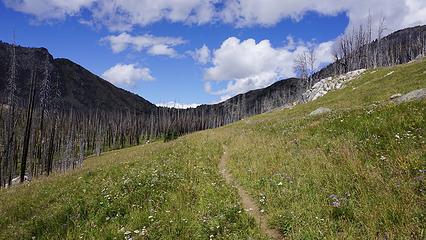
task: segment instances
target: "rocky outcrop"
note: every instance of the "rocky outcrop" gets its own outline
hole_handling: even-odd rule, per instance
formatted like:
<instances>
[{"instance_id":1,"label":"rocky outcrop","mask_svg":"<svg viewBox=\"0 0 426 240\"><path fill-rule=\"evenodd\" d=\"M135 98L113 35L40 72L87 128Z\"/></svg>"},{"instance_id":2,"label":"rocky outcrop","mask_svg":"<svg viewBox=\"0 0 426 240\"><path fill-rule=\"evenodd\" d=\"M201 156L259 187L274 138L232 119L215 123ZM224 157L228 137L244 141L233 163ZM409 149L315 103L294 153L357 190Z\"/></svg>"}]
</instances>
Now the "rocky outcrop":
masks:
<instances>
[{"instance_id":1,"label":"rocky outcrop","mask_svg":"<svg viewBox=\"0 0 426 240\"><path fill-rule=\"evenodd\" d=\"M419 100L426 99L426 88L422 88L424 89L420 89L412 91L402 96L395 99L394 101L398 104L406 102L414 101Z\"/></svg>"},{"instance_id":2,"label":"rocky outcrop","mask_svg":"<svg viewBox=\"0 0 426 240\"><path fill-rule=\"evenodd\" d=\"M325 114L331 112L332 110L328 108L323 107L319 107L319 108L315 110L308 115L312 116L316 116Z\"/></svg>"},{"instance_id":3,"label":"rocky outcrop","mask_svg":"<svg viewBox=\"0 0 426 240\"><path fill-rule=\"evenodd\" d=\"M347 83L356 78L360 75L365 72L365 69L360 69L343 74L336 77L329 77L321 80L314 84L313 87L306 91L303 95L303 100L306 102L313 101L323 96L329 92L335 90L340 89L346 86Z\"/></svg>"}]
</instances>

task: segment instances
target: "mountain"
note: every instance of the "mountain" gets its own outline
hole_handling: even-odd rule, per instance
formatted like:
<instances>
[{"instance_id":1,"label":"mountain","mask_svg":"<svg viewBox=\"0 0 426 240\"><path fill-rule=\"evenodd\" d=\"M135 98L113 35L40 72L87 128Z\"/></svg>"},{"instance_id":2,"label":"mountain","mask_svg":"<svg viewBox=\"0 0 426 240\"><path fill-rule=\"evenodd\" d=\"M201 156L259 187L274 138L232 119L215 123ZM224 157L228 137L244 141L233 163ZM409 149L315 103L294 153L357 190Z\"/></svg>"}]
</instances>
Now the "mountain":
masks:
<instances>
[{"instance_id":1,"label":"mountain","mask_svg":"<svg viewBox=\"0 0 426 240\"><path fill-rule=\"evenodd\" d=\"M275 108L286 106L303 99L302 95L307 89L307 82L296 78L292 78L279 81L266 88L254 90L231 98L218 104L202 105L194 109L181 110L158 107L139 96L125 90L118 88L75 63L66 59L54 59L45 48L34 48L16 47L16 56L18 68L17 85L19 102L24 105L28 97L31 68L34 62L38 69L39 76L43 76L44 65L48 62L52 82L57 82L63 109L72 109L76 111L100 110L109 112L130 110L145 114L146 118L156 119L157 125L164 120L180 132L188 132L216 127L253 115L269 111ZM314 83L324 78L348 72L356 69L395 65L408 62L418 57L426 54L426 26L418 26L397 31L381 39L362 46L344 58L341 58L314 74ZM5 43L0 43L0 92L3 97L1 101L5 102L7 78L8 80L11 60L12 45ZM190 127L181 128L182 122L186 122L191 119Z\"/></svg>"},{"instance_id":2,"label":"mountain","mask_svg":"<svg viewBox=\"0 0 426 240\"><path fill-rule=\"evenodd\" d=\"M43 71L47 64L50 73L51 86L57 86L63 109L73 109L79 111L98 110L113 111L134 110L140 112L148 112L155 108L155 105L141 97L128 91L118 88L87 70L81 66L67 59L54 59L45 48L30 48L15 46L16 55L17 75L16 83L18 100L18 105L24 105L28 97L30 86L30 82L31 68L37 67L37 82L39 87L37 93L38 95L42 79L45 75ZM7 82L10 75L10 70L12 50L12 45L5 43L0 43L0 95L4 98L7 94Z\"/></svg>"},{"instance_id":3,"label":"mountain","mask_svg":"<svg viewBox=\"0 0 426 240\"><path fill-rule=\"evenodd\" d=\"M372 68L397 65L409 62L422 56L426 56L426 25L399 30L382 38L363 45L358 49L351 49L349 53L346 57L339 57L337 61L325 67L313 75L313 83L319 82L322 79L350 72L354 70L365 68ZM291 78L279 81L265 88L251 91L238 95L218 104L199 106L195 111L201 112L204 116L208 116L217 114L226 116L219 125L226 124L250 116L266 112L276 108L290 106L295 102L304 101L303 93L308 89L308 82L301 79ZM353 45L357 41L356 34L348 37Z\"/></svg>"},{"instance_id":4,"label":"mountain","mask_svg":"<svg viewBox=\"0 0 426 240\"><path fill-rule=\"evenodd\" d=\"M293 78L277 82L268 87L251 91L238 95L218 104L202 105L194 109L181 110L158 107L141 97L128 91L119 88L90 72L81 66L67 59L59 58L55 60L46 48L31 48L15 46L16 55L17 75L16 81L18 105L25 106L27 101L30 88L31 71L34 66L37 70L37 82L36 99L39 99L40 91L45 74L44 69L48 69L50 73L50 91L56 87L61 109L66 110L72 109L79 112L86 112L92 110L99 110L107 112L124 111L135 111L146 116L153 115L162 115L156 116L158 123L165 117L169 118L178 112L185 112L185 116L200 116L200 118L194 118L190 131L216 127L238 120L245 117L271 110L277 107L299 100L305 89L304 82L299 79ZM12 54L12 44L0 43L0 85L1 101L6 104L7 92L7 84L10 73ZM174 122L181 124L182 120Z\"/></svg>"},{"instance_id":5,"label":"mountain","mask_svg":"<svg viewBox=\"0 0 426 240\"><path fill-rule=\"evenodd\" d=\"M342 54L342 49L337 50L337 55L344 55L347 57L338 56L338 60L330 64L314 74L314 79L317 81L321 79L359 69L366 68L373 68L387 66L391 66L406 63L423 56L426 56L426 25L423 25L399 30L380 39L376 39L370 43L365 44L358 49L346 50L346 54ZM354 30L355 32L347 36L346 40L348 44L346 45L356 45L358 39L356 35L364 35L368 33L364 32L360 32L363 30Z\"/></svg>"},{"instance_id":6,"label":"mountain","mask_svg":"<svg viewBox=\"0 0 426 240\"><path fill-rule=\"evenodd\" d=\"M426 60L413 63L368 71L345 88L326 95L315 101L297 105L291 110L284 110L256 116L226 127L187 135L172 142L149 144L104 153L85 160L84 167L76 169L68 174L59 173L33 180L29 183L7 189L0 189L0 239L194 239L254 239L267 239L271 228L285 236L283 239L425 239L425 206L426 100L393 105L389 98L396 93L405 94L417 89L426 88ZM320 107L332 108L332 113L311 117L309 113ZM256 216L262 216L262 224L257 220Z\"/></svg>"},{"instance_id":7,"label":"mountain","mask_svg":"<svg viewBox=\"0 0 426 240\"><path fill-rule=\"evenodd\" d=\"M293 103L302 100L302 95L306 90L306 82L297 78L291 78L279 81L267 87L250 91L242 94L240 94L220 103L211 105L201 105L196 109L206 113L219 113L230 116L228 118L231 122L253 115L270 111L278 107L282 107Z\"/></svg>"}]
</instances>

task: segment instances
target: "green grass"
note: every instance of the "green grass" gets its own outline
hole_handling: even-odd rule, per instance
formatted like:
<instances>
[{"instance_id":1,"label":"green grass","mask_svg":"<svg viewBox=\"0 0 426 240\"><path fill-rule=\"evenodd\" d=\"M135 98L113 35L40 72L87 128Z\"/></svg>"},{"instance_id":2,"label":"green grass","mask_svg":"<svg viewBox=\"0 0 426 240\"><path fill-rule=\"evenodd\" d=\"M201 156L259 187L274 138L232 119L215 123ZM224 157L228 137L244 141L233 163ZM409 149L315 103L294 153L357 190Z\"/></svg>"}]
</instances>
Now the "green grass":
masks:
<instances>
[{"instance_id":1,"label":"green grass","mask_svg":"<svg viewBox=\"0 0 426 240\"><path fill-rule=\"evenodd\" d=\"M87 160L83 169L72 173L47 178L1 192L0 197L2 204L0 208L0 239L28 239L34 236L38 239L123 239L125 231L131 231L134 238L165 239L208 239L211 235L216 239L234 239L261 238L258 228L255 223L240 207L237 196L230 187L225 184L217 170L217 164L222 152L221 145L207 138L199 139L194 136L187 136L178 141L165 144L157 143L106 153L100 157ZM143 229L146 229L146 235L142 236ZM140 232L135 234L135 230Z\"/></svg>"},{"instance_id":2,"label":"green grass","mask_svg":"<svg viewBox=\"0 0 426 240\"><path fill-rule=\"evenodd\" d=\"M101 156L88 159L80 170L34 181L28 184L0 191L0 239L27 239L34 236L38 239L125 239L125 231L131 231L133 239L255 239L265 239L255 222L241 207L236 190L225 184L217 168L223 150L221 144L227 144L230 155L228 166L232 174L257 202L270 219L270 225L278 229L290 239L424 239L426 226L425 170L426 166L426 101L414 102L396 105L388 101L391 95L426 87L426 60L390 68L385 68L367 72L343 89L332 92L314 102L298 105L294 108L255 116L222 128L192 134L168 143L155 143L106 153ZM309 113L320 106L332 108L333 113L309 118ZM393 75L383 77L393 70Z\"/></svg>"}]
</instances>

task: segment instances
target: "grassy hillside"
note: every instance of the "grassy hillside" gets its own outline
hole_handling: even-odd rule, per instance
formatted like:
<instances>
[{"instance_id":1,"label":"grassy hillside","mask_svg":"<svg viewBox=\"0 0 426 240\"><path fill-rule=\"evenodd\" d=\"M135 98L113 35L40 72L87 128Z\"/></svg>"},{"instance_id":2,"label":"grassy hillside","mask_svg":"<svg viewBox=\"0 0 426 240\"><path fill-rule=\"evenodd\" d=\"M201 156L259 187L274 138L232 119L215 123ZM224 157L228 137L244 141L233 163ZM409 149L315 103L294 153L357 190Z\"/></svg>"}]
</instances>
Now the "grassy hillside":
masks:
<instances>
[{"instance_id":1,"label":"grassy hillside","mask_svg":"<svg viewBox=\"0 0 426 240\"><path fill-rule=\"evenodd\" d=\"M86 239L204 239L267 239L254 220L240 204L237 191L222 179L218 166L225 144L229 155L228 168L233 176L255 200L262 211L269 219L269 224L290 239L316 239L320 238L361 239L383 238L388 239L424 239L426 226L425 170L426 166L426 101L414 102L395 105L388 100L391 95L426 87L426 60L394 67L368 71L345 88L328 94L314 102L249 118L222 128L192 134L168 143L155 143L106 153L99 157L89 158L82 169L69 173L42 179L20 186L0 191L0 239L47 239L51 238ZM319 107L330 107L333 113L309 118L309 113Z\"/></svg>"}]
</instances>

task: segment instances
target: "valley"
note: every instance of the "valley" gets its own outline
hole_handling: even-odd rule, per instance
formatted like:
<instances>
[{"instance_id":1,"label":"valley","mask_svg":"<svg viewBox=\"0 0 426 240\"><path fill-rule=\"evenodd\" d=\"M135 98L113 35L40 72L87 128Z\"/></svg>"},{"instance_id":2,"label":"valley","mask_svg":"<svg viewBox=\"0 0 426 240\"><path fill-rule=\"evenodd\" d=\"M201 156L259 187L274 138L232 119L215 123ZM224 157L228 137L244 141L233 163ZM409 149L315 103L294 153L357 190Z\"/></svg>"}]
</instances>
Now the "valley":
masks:
<instances>
[{"instance_id":1,"label":"valley","mask_svg":"<svg viewBox=\"0 0 426 240\"><path fill-rule=\"evenodd\" d=\"M13 188L0 190L0 230L0 238L34 239L78 239L269 239L268 228L290 239L312 239L321 238L344 239L353 238L424 239L424 222L425 199L424 186L426 119L425 100L413 101L396 104L389 98L396 93L403 94L426 87L426 60L418 60L407 64L366 71L342 89L332 91L314 101L244 119L223 127L186 135L167 143L155 142L125 149L106 152L98 157L89 157L80 169L40 178ZM240 202L241 188L254 201L267 225L259 224L245 204ZM317 116L308 115L320 106L330 108L333 112ZM224 168L240 188L236 188L222 175ZM227 160L221 163L225 151Z\"/></svg>"},{"instance_id":2,"label":"valley","mask_svg":"<svg viewBox=\"0 0 426 240\"><path fill-rule=\"evenodd\" d=\"M0 0L0 239L65 240L314 240L324 239L426 240L426 0L301 0L297 1L219 0Z\"/></svg>"}]
</instances>

